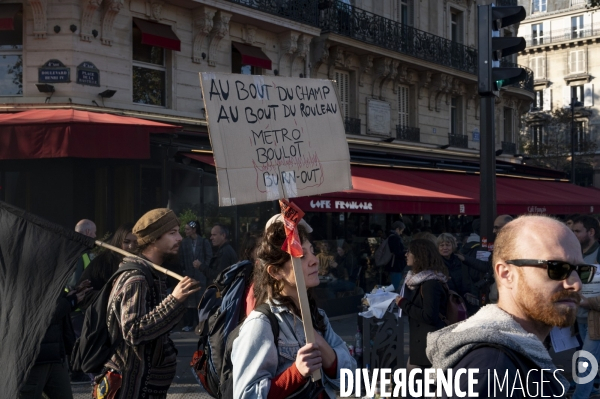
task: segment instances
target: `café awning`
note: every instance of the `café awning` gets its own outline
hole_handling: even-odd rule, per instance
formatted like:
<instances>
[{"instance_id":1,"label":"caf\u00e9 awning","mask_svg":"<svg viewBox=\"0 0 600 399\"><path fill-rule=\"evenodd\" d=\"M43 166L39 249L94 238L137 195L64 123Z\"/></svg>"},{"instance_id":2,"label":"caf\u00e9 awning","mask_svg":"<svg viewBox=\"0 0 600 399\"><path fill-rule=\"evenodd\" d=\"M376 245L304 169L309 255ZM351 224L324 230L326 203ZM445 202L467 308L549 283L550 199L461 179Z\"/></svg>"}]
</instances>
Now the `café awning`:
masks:
<instances>
[{"instance_id":1,"label":"caf\u00e9 awning","mask_svg":"<svg viewBox=\"0 0 600 399\"><path fill-rule=\"evenodd\" d=\"M146 159L150 157L150 133L173 133L181 128L176 126L137 118L68 109L51 110L45 109L35 109L17 113L0 114L0 160L77 157L88 158Z\"/></svg>"},{"instance_id":2,"label":"caf\u00e9 awning","mask_svg":"<svg viewBox=\"0 0 600 399\"><path fill-rule=\"evenodd\" d=\"M133 22L142 33L142 44L170 49L171 50L180 51L181 47L181 41L173 31L171 26L159 23L149 21L137 18L133 18Z\"/></svg>"},{"instance_id":3,"label":"caf\u00e9 awning","mask_svg":"<svg viewBox=\"0 0 600 399\"><path fill-rule=\"evenodd\" d=\"M11 3L9 4L0 4L0 31L11 30L15 30L15 18L18 13L22 10L23 4Z\"/></svg>"},{"instance_id":4,"label":"caf\u00e9 awning","mask_svg":"<svg viewBox=\"0 0 600 399\"><path fill-rule=\"evenodd\" d=\"M240 43L232 42L233 47L238 51L239 51L242 57L241 61L243 65L248 65L265 69L270 70L272 69L272 63L268 56L259 48L257 47L246 45Z\"/></svg>"},{"instance_id":5,"label":"caf\u00e9 awning","mask_svg":"<svg viewBox=\"0 0 600 399\"><path fill-rule=\"evenodd\" d=\"M353 190L344 191L311 197L300 197L292 200L306 212L344 212L377 213L433 214L451 215L455 214L478 215L480 211L479 206L479 192L480 176L475 174L360 166L352 165ZM600 197L597 190L576 186L566 182L499 176L497 180L497 212L516 215L525 213L568 214L573 213L588 214L600 211Z\"/></svg>"},{"instance_id":6,"label":"caf\u00e9 awning","mask_svg":"<svg viewBox=\"0 0 600 399\"><path fill-rule=\"evenodd\" d=\"M213 166L215 166L214 158L212 154L196 153L191 152L193 153L182 153L182 155L188 158L207 164Z\"/></svg>"}]
</instances>

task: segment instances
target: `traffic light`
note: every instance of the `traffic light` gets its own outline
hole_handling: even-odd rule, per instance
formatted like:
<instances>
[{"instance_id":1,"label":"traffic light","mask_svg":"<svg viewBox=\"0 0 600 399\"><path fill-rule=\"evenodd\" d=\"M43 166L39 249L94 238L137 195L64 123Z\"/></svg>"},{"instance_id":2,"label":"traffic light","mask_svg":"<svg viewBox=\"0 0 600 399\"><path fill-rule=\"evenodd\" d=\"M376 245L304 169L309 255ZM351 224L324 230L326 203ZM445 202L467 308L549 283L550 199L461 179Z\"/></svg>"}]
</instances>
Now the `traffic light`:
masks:
<instances>
[{"instance_id":1,"label":"traffic light","mask_svg":"<svg viewBox=\"0 0 600 399\"><path fill-rule=\"evenodd\" d=\"M502 57L524 50L526 46L525 38L519 37L500 37L500 29L517 23L525 19L526 15L524 7L520 6L509 6L497 7L492 4L478 6L478 91L481 96L488 96L497 95L501 87L515 83L525 79L527 74L525 69L516 67L500 67L500 61Z\"/></svg>"}]
</instances>

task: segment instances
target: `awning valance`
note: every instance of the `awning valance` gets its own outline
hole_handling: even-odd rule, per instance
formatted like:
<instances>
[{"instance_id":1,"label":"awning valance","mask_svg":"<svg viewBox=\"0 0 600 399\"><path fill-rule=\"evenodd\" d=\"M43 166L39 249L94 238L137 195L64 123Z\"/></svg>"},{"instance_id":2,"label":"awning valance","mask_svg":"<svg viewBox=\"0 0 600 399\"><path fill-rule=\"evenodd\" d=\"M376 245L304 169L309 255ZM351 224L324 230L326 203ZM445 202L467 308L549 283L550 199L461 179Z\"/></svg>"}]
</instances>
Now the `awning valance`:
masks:
<instances>
[{"instance_id":1,"label":"awning valance","mask_svg":"<svg viewBox=\"0 0 600 399\"><path fill-rule=\"evenodd\" d=\"M22 10L22 4L10 3L12 4L0 4L0 31L11 30L15 30L15 25L14 20L16 15Z\"/></svg>"},{"instance_id":2,"label":"awning valance","mask_svg":"<svg viewBox=\"0 0 600 399\"><path fill-rule=\"evenodd\" d=\"M272 69L272 62L268 57L260 48L252 46L246 45L240 43L232 42L233 47L238 51L239 51L242 57L242 65L248 65L270 70Z\"/></svg>"},{"instance_id":3,"label":"awning valance","mask_svg":"<svg viewBox=\"0 0 600 399\"><path fill-rule=\"evenodd\" d=\"M31 110L18 113L0 115L0 160L74 157L91 158L146 159L150 157L150 133L171 133L181 128L177 126L135 118L108 114L65 109L63 110Z\"/></svg>"},{"instance_id":4,"label":"awning valance","mask_svg":"<svg viewBox=\"0 0 600 399\"><path fill-rule=\"evenodd\" d=\"M345 212L378 213L433 214L451 215L456 214L476 215L480 214L479 199L480 176L475 174L453 173L438 171L428 171L358 166L352 165L353 190L333 193L312 197L301 197L293 199L305 212ZM528 213L565 214L575 213L586 214L597 212L600 208L600 196L597 190L577 186L564 182L535 180L509 177L497 177L497 213L502 214L510 214L515 215Z\"/></svg>"},{"instance_id":5,"label":"awning valance","mask_svg":"<svg viewBox=\"0 0 600 399\"><path fill-rule=\"evenodd\" d=\"M134 24L139 28L142 33L142 44L165 48L171 50L180 51L181 43L179 39L172 29L171 26L163 24L152 22L137 18L133 18Z\"/></svg>"},{"instance_id":6,"label":"awning valance","mask_svg":"<svg viewBox=\"0 0 600 399\"><path fill-rule=\"evenodd\" d=\"M182 155L188 158L207 164L213 166L215 166L214 158L212 154L192 153L182 153Z\"/></svg>"}]
</instances>

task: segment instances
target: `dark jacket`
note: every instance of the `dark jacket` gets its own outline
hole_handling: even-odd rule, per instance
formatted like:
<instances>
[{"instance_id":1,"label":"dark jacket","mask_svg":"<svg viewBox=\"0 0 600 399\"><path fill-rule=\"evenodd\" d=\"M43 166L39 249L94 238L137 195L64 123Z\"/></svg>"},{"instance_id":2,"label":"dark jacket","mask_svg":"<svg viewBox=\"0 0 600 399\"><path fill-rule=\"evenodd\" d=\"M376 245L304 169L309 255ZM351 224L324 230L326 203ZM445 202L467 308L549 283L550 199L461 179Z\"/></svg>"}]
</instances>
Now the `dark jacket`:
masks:
<instances>
[{"instance_id":1,"label":"dark jacket","mask_svg":"<svg viewBox=\"0 0 600 399\"><path fill-rule=\"evenodd\" d=\"M518 364L514 363L505 352L499 349L490 347L481 347L471 351L458 362L453 368L455 370L463 368L468 369L480 369L474 376L477 381L473 390L480 397L513 398L524 398L523 391L518 389L512 390L513 385L521 386L516 373L518 368L522 383L527 384L529 394L524 397L542 397L542 391L544 397L563 397L564 390L562 385L548 369L542 375L540 369L529 362L515 351L511 351ZM505 389L501 390L497 382L494 390L494 373L495 371L501 384L505 376L508 375L508 384L503 384ZM467 393L468 381L466 374L460 377L460 389ZM453 391L453 396L442 395L443 399L458 397ZM488 383L488 374L491 378ZM543 391L539 388L543 386Z\"/></svg>"},{"instance_id":2,"label":"dark jacket","mask_svg":"<svg viewBox=\"0 0 600 399\"><path fill-rule=\"evenodd\" d=\"M75 335L71 323L70 313L72 308L72 304L66 297L66 293L63 292L57 301L56 307L49 326L41 343L39 354L35 362L36 365L50 363L63 363L67 355L70 355L75 341Z\"/></svg>"},{"instance_id":3,"label":"dark jacket","mask_svg":"<svg viewBox=\"0 0 600 399\"><path fill-rule=\"evenodd\" d=\"M447 306L448 295L442 283L436 280L429 280L424 282L413 290L407 288L405 292L411 293L399 304L402 309L409 317L410 343L410 364L428 367L432 365L426 355L426 342L427 334L431 332L436 331L446 326L440 317L440 313L445 314Z\"/></svg>"},{"instance_id":4,"label":"dark jacket","mask_svg":"<svg viewBox=\"0 0 600 399\"><path fill-rule=\"evenodd\" d=\"M406 265L405 249L402 241L401 237L394 232L392 232L388 238L388 245L392 254L394 255L393 261L388 265L386 267L386 271L392 273L402 273Z\"/></svg>"},{"instance_id":5,"label":"dark jacket","mask_svg":"<svg viewBox=\"0 0 600 399\"><path fill-rule=\"evenodd\" d=\"M207 278L210 284L216 278L219 273L227 267L234 264L238 262L238 257L230 243L226 241L222 246L217 248L213 251L213 255L210 261L210 267L207 273Z\"/></svg>"},{"instance_id":6,"label":"dark jacket","mask_svg":"<svg viewBox=\"0 0 600 399\"><path fill-rule=\"evenodd\" d=\"M94 258L89 265L83 272L77 284L78 285L85 280L90 280L92 290L87 292L84 299L77 305L83 312L91 305L102 288L110 278L118 269L123 257L109 250L106 250Z\"/></svg>"}]
</instances>

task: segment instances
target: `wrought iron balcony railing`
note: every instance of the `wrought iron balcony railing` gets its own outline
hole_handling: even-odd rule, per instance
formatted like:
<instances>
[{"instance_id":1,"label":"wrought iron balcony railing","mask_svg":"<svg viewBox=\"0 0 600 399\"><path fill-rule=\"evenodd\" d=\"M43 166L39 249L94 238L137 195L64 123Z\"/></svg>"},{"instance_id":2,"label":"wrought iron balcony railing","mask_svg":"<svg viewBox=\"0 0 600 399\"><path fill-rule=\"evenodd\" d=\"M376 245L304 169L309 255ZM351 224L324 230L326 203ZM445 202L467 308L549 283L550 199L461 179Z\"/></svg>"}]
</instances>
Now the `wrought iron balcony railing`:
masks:
<instances>
[{"instance_id":1,"label":"wrought iron balcony railing","mask_svg":"<svg viewBox=\"0 0 600 399\"><path fill-rule=\"evenodd\" d=\"M346 117L344 121L345 125L345 132L348 134L356 135L360 135L361 133L361 119L355 118Z\"/></svg>"},{"instance_id":2,"label":"wrought iron balcony railing","mask_svg":"<svg viewBox=\"0 0 600 399\"><path fill-rule=\"evenodd\" d=\"M319 8L318 10L319 0L226 0L228 1L242 5L264 12L286 18L300 23L318 27L319 25Z\"/></svg>"},{"instance_id":3,"label":"wrought iron balcony railing","mask_svg":"<svg viewBox=\"0 0 600 399\"><path fill-rule=\"evenodd\" d=\"M448 133L449 143L450 146L462 148L468 148L468 136L466 135L455 133Z\"/></svg>"},{"instance_id":4,"label":"wrought iron balcony railing","mask_svg":"<svg viewBox=\"0 0 600 399\"><path fill-rule=\"evenodd\" d=\"M403 24L384 17L344 3L338 0L321 2L320 26L323 33L332 32L364 42L402 53L413 57L473 74L477 73L477 50L461 44Z\"/></svg>"},{"instance_id":5,"label":"wrought iron balcony railing","mask_svg":"<svg viewBox=\"0 0 600 399\"><path fill-rule=\"evenodd\" d=\"M396 125L396 137L398 140L402 140L414 142L420 142L420 129L418 128L411 127L399 125Z\"/></svg>"},{"instance_id":6,"label":"wrought iron balcony railing","mask_svg":"<svg viewBox=\"0 0 600 399\"><path fill-rule=\"evenodd\" d=\"M534 91L534 75L532 70L522 65L515 64L510 62L502 61L500 64L501 67L516 67L523 68L527 74L525 79L519 82L513 84L510 86L518 87L525 90L529 91L533 93Z\"/></svg>"},{"instance_id":7,"label":"wrought iron balcony railing","mask_svg":"<svg viewBox=\"0 0 600 399\"><path fill-rule=\"evenodd\" d=\"M518 0L496 0L495 2L497 6L517 6L518 4Z\"/></svg>"},{"instance_id":8,"label":"wrought iron balcony railing","mask_svg":"<svg viewBox=\"0 0 600 399\"><path fill-rule=\"evenodd\" d=\"M598 36L600 35L600 28L598 27L587 26L580 29L569 28L560 30L551 30L550 32L546 32L541 36L532 37L534 36L532 34L524 35L528 47L554 43L564 42L584 38Z\"/></svg>"},{"instance_id":9,"label":"wrought iron balcony railing","mask_svg":"<svg viewBox=\"0 0 600 399\"><path fill-rule=\"evenodd\" d=\"M516 150L516 143L510 142L506 142L502 141L502 150L503 154L514 155L517 153Z\"/></svg>"}]
</instances>

